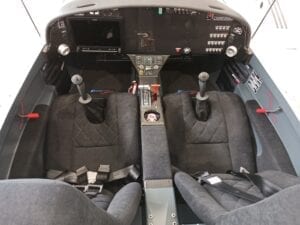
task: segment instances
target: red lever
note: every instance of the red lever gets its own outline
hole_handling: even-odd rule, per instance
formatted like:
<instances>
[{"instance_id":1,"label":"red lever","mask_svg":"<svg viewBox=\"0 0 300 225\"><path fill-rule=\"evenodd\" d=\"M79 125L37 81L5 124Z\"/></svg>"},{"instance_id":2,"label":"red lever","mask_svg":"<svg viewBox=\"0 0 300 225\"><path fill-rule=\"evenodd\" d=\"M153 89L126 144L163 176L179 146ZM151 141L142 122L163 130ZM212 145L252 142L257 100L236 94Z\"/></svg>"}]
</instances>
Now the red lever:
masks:
<instances>
[{"instance_id":1,"label":"red lever","mask_svg":"<svg viewBox=\"0 0 300 225\"><path fill-rule=\"evenodd\" d=\"M18 115L22 118L35 119L39 119L40 118L40 114L38 113L31 112L33 113L29 113L24 115Z\"/></svg>"},{"instance_id":2,"label":"red lever","mask_svg":"<svg viewBox=\"0 0 300 225\"><path fill-rule=\"evenodd\" d=\"M262 107L261 108L257 108L256 111L256 113L261 114L271 113L275 113L281 111L281 109L282 108L278 107L274 109L266 109Z\"/></svg>"},{"instance_id":3,"label":"red lever","mask_svg":"<svg viewBox=\"0 0 300 225\"><path fill-rule=\"evenodd\" d=\"M256 113L261 114L266 114L267 112L268 111L264 108L257 108L256 111Z\"/></svg>"}]
</instances>

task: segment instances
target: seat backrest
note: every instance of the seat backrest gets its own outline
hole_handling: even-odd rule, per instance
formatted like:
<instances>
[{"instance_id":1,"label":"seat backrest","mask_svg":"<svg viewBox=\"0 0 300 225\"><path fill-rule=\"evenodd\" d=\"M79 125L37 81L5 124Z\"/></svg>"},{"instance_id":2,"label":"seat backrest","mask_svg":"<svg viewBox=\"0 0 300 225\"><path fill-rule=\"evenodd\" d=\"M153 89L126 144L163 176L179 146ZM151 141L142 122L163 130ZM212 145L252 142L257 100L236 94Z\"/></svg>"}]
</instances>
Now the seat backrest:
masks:
<instances>
[{"instance_id":1,"label":"seat backrest","mask_svg":"<svg viewBox=\"0 0 300 225\"><path fill-rule=\"evenodd\" d=\"M140 159L139 143L138 114L137 97L124 93L115 93L110 95L107 100L105 112L105 118L103 122L98 124L91 123L86 117L84 107L78 101L78 95L68 95L58 97L53 103L50 115L48 126L47 143L46 147L47 151L47 169L68 170L73 171L85 165L90 170L96 170L100 164L109 164L112 171L120 169L133 164L138 164Z\"/></svg>"},{"instance_id":2,"label":"seat backrest","mask_svg":"<svg viewBox=\"0 0 300 225\"><path fill-rule=\"evenodd\" d=\"M208 92L211 111L208 121L199 121L196 117L191 97L185 93L177 94L171 94L164 97L165 115L169 145L172 163L180 169L186 172L191 173L206 171L214 173L223 173L230 169L237 170L242 166L251 172L255 172L255 161L251 138L250 127L247 115L241 100L237 95L227 92Z\"/></svg>"}]
</instances>

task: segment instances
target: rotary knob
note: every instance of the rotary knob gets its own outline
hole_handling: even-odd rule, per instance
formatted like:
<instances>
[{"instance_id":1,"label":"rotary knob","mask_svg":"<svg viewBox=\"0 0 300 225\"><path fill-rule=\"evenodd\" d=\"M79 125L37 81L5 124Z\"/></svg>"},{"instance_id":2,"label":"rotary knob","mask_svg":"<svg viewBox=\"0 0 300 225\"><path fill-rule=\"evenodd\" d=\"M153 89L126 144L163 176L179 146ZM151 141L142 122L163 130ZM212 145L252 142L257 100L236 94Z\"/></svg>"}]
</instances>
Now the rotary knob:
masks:
<instances>
[{"instance_id":1,"label":"rotary knob","mask_svg":"<svg viewBox=\"0 0 300 225\"><path fill-rule=\"evenodd\" d=\"M66 44L60 44L58 47L58 53L63 56L67 56L70 52L71 51L69 46Z\"/></svg>"},{"instance_id":2,"label":"rotary knob","mask_svg":"<svg viewBox=\"0 0 300 225\"><path fill-rule=\"evenodd\" d=\"M236 47L234 46L228 46L226 50L226 55L231 58L237 55L238 51Z\"/></svg>"}]
</instances>

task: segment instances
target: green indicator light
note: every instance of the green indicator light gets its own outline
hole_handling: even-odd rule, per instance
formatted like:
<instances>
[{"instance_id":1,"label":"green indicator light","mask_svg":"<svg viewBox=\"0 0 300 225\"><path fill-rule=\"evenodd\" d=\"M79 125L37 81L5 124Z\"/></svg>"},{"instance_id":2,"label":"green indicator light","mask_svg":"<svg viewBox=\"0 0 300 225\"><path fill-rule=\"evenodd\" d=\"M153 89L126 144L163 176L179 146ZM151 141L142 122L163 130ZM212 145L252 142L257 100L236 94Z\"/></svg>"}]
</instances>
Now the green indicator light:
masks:
<instances>
[{"instance_id":1,"label":"green indicator light","mask_svg":"<svg viewBox=\"0 0 300 225\"><path fill-rule=\"evenodd\" d=\"M163 8L158 8L158 15L162 15L163 13Z\"/></svg>"}]
</instances>

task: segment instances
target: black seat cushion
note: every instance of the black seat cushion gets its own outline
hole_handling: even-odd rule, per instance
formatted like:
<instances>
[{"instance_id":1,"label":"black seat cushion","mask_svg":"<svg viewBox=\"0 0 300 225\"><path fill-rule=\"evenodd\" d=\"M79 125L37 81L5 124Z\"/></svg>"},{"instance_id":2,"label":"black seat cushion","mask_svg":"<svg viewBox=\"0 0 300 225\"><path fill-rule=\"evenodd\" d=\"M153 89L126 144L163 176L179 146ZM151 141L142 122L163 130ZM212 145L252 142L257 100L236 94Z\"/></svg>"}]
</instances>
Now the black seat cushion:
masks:
<instances>
[{"instance_id":1,"label":"black seat cushion","mask_svg":"<svg viewBox=\"0 0 300 225\"><path fill-rule=\"evenodd\" d=\"M213 91L207 93L209 97L209 102L211 109L211 113L208 120L204 122L197 119L191 97L185 93L167 95L164 99L165 113L165 117L170 151L172 163L181 170L189 173L193 173L201 171L208 171L214 173L223 173L229 169L238 170L242 166L246 168L251 172L255 172L254 154L252 150L252 146L251 137L248 119L242 102L238 96L232 93L224 92L217 92Z\"/></svg>"},{"instance_id":2,"label":"black seat cushion","mask_svg":"<svg viewBox=\"0 0 300 225\"><path fill-rule=\"evenodd\" d=\"M113 198L114 194L107 190L102 190L102 192L95 197L91 199L94 204L99 208L105 210L107 210Z\"/></svg>"},{"instance_id":3,"label":"black seat cushion","mask_svg":"<svg viewBox=\"0 0 300 225\"><path fill-rule=\"evenodd\" d=\"M82 193L70 185L63 182L43 179L20 179L18 180L6 180L0 181L0 205L1 209L0 220L0 224L19 225L32 225L36 224L43 225L119 225L130 225L133 220L138 208L141 196L141 186L137 183L131 183L125 186L117 193L106 211L97 207Z\"/></svg>"},{"instance_id":4,"label":"black seat cushion","mask_svg":"<svg viewBox=\"0 0 300 225\"><path fill-rule=\"evenodd\" d=\"M255 224L272 224L271 218L268 223L255 223L253 219L249 216L260 217L261 221L263 221L264 213L271 213L274 217L276 211L272 212L272 208L265 208L263 207L259 210L266 210L255 216L255 206L265 205L264 201L268 199L258 202L254 204L248 201L223 192L211 186L205 185L200 185L197 181L187 174L182 172L180 172L175 175L175 182L179 191L190 207L201 220L207 224L245 224L245 220L238 219L232 223L227 223L227 216L229 212L234 213L238 210L246 210L245 216ZM257 174L261 176L284 190L285 189L297 184L299 193L300 187L300 179L292 175L277 171L265 171ZM213 174L222 178L222 181L248 193L263 199L264 197L258 188L248 181L228 174ZM275 198L276 200L271 200L265 207L275 204L279 201L284 201L281 196L281 191L268 198ZM300 194L294 196L299 200L296 204L300 205ZM249 207L244 207L251 205L252 209L249 210ZM276 210L282 211L279 206ZM290 223L286 222L286 224L296 224L294 223ZM275 196L279 194L279 198Z\"/></svg>"},{"instance_id":5,"label":"black seat cushion","mask_svg":"<svg viewBox=\"0 0 300 225\"><path fill-rule=\"evenodd\" d=\"M78 101L78 95L71 95L61 96L56 99L52 106L48 125L47 144L47 169L68 170L73 171L85 165L90 170L97 170L99 164L109 164L112 171L120 169L133 164L138 164L140 159L138 124L138 114L137 97L126 93L116 93L108 96L105 112L105 119L102 123L96 124L90 122L86 117L84 108Z\"/></svg>"}]
</instances>

